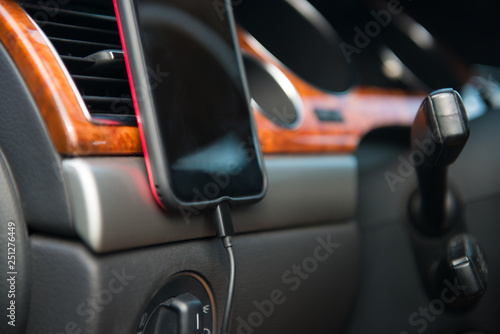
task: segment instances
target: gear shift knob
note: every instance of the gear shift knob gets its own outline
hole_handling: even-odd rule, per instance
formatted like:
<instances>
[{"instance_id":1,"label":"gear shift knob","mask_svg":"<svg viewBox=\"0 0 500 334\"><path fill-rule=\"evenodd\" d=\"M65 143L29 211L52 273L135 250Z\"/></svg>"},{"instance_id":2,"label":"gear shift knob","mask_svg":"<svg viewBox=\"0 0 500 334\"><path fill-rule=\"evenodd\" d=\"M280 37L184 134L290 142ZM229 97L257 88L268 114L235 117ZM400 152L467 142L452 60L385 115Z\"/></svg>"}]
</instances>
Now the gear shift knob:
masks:
<instances>
[{"instance_id":1,"label":"gear shift knob","mask_svg":"<svg viewBox=\"0 0 500 334\"><path fill-rule=\"evenodd\" d=\"M450 240L447 247L447 256L446 263L450 279L457 282L460 287L459 292L459 300L457 300L456 305L458 307L468 306L481 298L484 294L487 288L488 268L486 259L480 246L474 238L467 233L457 235Z\"/></svg>"},{"instance_id":2,"label":"gear shift knob","mask_svg":"<svg viewBox=\"0 0 500 334\"><path fill-rule=\"evenodd\" d=\"M458 92L452 89L441 89L430 94L422 103L418 111L411 130L411 141L413 150L418 150L422 148L421 143L427 143L434 149L427 151L422 167L436 167L449 165L457 159L465 145L468 139L470 131L467 114L462 100Z\"/></svg>"},{"instance_id":3,"label":"gear shift knob","mask_svg":"<svg viewBox=\"0 0 500 334\"><path fill-rule=\"evenodd\" d=\"M453 89L443 89L431 93L422 103L418 111L411 130L411 142L413 151L421 151L422 160L417 168L417 173L419 184L419 190L412 199L410 203L410 214L417 227L426 233L431 234L440 233L448 227L455 208L454 198L448 190L447 181L447 167L456 160L465 146L470 132L467 114L462 100L459 94Z\"/></svg>"}]
</instances>

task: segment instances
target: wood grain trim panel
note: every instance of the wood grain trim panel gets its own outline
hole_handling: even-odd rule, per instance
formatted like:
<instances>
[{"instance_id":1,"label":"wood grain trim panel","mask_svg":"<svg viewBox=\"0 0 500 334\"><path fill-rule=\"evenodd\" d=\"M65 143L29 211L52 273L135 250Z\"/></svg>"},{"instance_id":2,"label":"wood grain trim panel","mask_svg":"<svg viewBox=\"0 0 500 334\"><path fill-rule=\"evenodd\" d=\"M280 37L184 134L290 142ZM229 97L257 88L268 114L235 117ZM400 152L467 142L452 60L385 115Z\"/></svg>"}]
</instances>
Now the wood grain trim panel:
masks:
<instances>
[{"instance_id":1,"label":"wood grain trim panel","mask_svg":"<svg viewBox=\"0 0 500 334\"><path fill-rule=\"evenodd\" d=\"M285 74L300 94L304 108L304 117L300 126L294 129L288 129L278 126L255 109L254 113L262 148L264 153L347 153L355 151L359 142L363 135L374 128L386 126L410 125L423 98L423 94L407 94L402 91L363 87L359 87L342 94L328 94L308 84L295 75L272 56L249 35L240 29L238 33L241 48L243 52L262 61L273 64ZM85 107L81 105L67 73L43 34L19 5L12 0L0 0L0 39L17 65L40 110L57 151L64 155L84 156L89 155L130 155L143 153L137 127L131 126L94 124L86 115ZM341 115L343 122L321 122L314 112L316 108L335 111Z\"/></svg>"},{"instance_id":2,"label":"wood grain trim panel","mask_svg":"<svg viewBox=\"0 0 500 334\"><path fill-rule=\"evenodd\" d=\"M57 151L65 155L84 155L137 154L142 152L141 144L137 128L128 126L107 126L93 124L86 116L60 62L47 42L43 34L19 5L11 0L0 0L0 41L5 47L17 65L38 106Z\"/></svg>"},{"instance_id":3,"label":"wood grain trim panel","mask_svg":"<svg viewBox=\"0 0 500 334\"><path fill-rule=\"evenodd\" d=\"M270 63L282 71L298 91L304 107L304 115L302 124L297 129L285 129L272 122L258 111L254 112L257 123L262 148L265 153L315 153L324 152L347 153L355 151L363 135L376 128L391 126L408 126L412 124L416 113L425 95L421 92L409 93L402 90L392 89L383 89L372 87L355 87L345 93L337 94L330 94L314 87L301 79L275 58L251 36L240 28L238 32L241 51L265 63ZM335 111L341 116L343 122L330 122L320 121L315 113L315 109Z\"/></svg>"}]
</instances>

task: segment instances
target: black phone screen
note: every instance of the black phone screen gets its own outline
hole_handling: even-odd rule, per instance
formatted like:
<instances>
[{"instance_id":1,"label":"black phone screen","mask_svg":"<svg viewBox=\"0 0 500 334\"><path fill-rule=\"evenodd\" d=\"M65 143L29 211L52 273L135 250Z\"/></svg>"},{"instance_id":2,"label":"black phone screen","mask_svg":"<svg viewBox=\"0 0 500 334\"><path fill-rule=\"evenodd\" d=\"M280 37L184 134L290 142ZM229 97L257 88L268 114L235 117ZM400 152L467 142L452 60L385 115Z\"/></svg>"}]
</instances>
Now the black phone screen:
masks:
<instances>
[{"instance_id":1,"label":"black phone screen","mask_svg":"<svg viewBox=\"0 0 500 334\"><path fill-rule=\"evenodd\" d=\"M239 52L235 47L235 31L229 20L223 0L135 0L135 10L147 73L150 96L137 98L150 98L154 108L159 139L164 152L160 152L166 161L169 188L178 200L189 203L210 201L227 197L232 198L257 196L263 193L265 188L263 170L253 134L248 99L242 76Z\"/></svg>"}]
</instances>

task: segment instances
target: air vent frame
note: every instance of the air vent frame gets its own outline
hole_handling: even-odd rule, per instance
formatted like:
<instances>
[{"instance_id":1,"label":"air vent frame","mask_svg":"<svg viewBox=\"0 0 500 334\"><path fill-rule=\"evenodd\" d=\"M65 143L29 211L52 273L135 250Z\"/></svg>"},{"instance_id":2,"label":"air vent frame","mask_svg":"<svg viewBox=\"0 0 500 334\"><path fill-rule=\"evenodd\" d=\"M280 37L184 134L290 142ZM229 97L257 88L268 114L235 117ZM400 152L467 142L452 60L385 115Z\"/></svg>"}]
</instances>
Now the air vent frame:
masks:
<instances>
[{"instance_id":1,"label":"air vent frame","mask_svg":"<svg viewBox=\"0 0 500 334\"><path fill-rule=\"evenodd\" d=\"M110 8L97 10L89 6L82 8L77 4L70 3L53 8L30 1L24 1L19 3L31 20L45 35L47 42L53 49L74 88L85 115L89 121L97 125L111 125L136 126L137 124L118 28L111 1Z\"/></svg>"}]
</instances>

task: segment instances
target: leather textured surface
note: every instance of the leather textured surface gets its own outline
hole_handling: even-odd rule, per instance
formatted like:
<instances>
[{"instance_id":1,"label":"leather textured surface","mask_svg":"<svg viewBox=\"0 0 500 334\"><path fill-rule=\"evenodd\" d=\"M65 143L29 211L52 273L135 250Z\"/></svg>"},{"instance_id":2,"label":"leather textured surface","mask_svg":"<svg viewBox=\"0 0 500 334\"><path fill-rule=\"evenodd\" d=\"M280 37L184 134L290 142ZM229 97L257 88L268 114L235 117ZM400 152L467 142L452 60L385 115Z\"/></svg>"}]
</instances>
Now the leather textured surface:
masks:
<instances>
[{"instance_id":1,"label":"leather textured surface","mask_svg":"<svg viewBox=\"0 0 500 334\"><path fill-rule=\"evenodd\" d=\"M500 252L498 238L500 231L499 219L500 215L500 155L498 151L500 112L491 110L485 115L470 122L470 138L462 153L455 163L450 166L449 183L461 200L467 226L482 247L488 260L489 273L488 290L477 307L462 313L444 312L435 308L442 300L429 298L420 278L409 232L413 227L408 219L407 206L409 198L418 186L415 172L403 166L403 161L409 162L411 151L405 148L396 150L381 163L369 169L365 168L359 158L360 166L358 218L362 248L361 262L363 273L359 287L359 298L346 334L371 333L440 333L459 332L464 329L480 333L500 333L498 314L500 308ZM405 180L393 184L393 192L385 176L386 171L393 173ZM432 312L424 313L432 308Z\"/></svg>"},{"instance_id":2,"label":"leather textured surface","mask_svg":"<svg viewBox=\"0 0 500 334\"><path fill-rule=\"evenodd\" d=\"M33 282L31 307L27 333L135 333L143 311L153 294L173 275L182 271L193 271L208 280L215 297L217 318L219 325L223 313L227 287L228 259L220 240L213 238L165 245L101 255L95 255L79 242L37 235L31 237L32 269ZM270 299L274 290L280 289L283 295L272 311L263 311L262 324L250 320L251 331L257 333L340 333L351 313L357 290L359 244L356 222L325 225L263 233L237 235L234 239L234 250L236 261L236 282L230 333L248 333L246 329L239 329L238 317L248 322L259 310L258 304ZM314 268L311 258L315 257L315 249L322 246L322 242L338 244L337 248L330 254L323 248L319 254L323 260ZM294 265L308 268L309 272L307 279L299 279L300 286L296 286L297 275L289 272Z\"/></svg>"},{"instance_id":3,"label":"leather textured surface","mask_svg":"<svg viewBox=\"0 0 500 334\"><path fill-rule=\"evenodd\" d=\"M18 187L23 206L24 215L28 225L34 229L68 235L74 234L69 204L62 174L60 157L56 152L46 130L45 125L30 94L28 89L10 57L0 43L0 146L9 162Z\"/></svg>"},{"instance_id":4,"label":"leather textured surface","mask_svg":"<svg viewBox=\"0 0 500 334\"><path fill-rule=\"evenodd\" d=\"M21 211L17 190L7 163L4 158L3 154L0 150L0 269L0 307L3 316L0 322L0 332L4 334L24 333L24 329L27 321L30 291L29 278L29 261L28 246L25 223Z\"/></svg>"}]
</instances>

